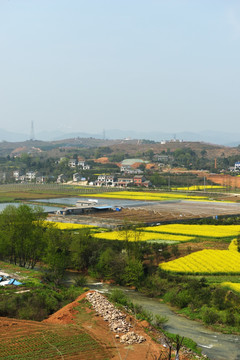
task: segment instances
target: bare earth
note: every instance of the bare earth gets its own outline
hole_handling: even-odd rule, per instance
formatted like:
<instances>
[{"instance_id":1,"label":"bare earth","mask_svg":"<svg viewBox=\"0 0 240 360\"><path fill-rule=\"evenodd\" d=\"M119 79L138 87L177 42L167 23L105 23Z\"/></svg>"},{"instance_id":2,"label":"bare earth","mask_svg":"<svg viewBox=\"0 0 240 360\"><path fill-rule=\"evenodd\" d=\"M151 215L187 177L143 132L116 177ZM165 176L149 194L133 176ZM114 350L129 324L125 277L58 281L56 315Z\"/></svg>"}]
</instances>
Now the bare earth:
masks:
<instances>
[{"instance_id":1,"label":"bare earth","mask_svg":"<svg viewBox=\"0 0 240 360\"><path fill-rule=\"evenodd\" d=\"M154 342L151 338L143 329L150 326L147 322L135 321L132 317L128 316L127 320L133 324L134 331L146 338L145 343L129 345L120 344L119 340L115 339L115 334L111 332L106 322L91 309L85 299L86 293L42 322L20 320L4 318L0 318L0 331L1 335L0 352L0 359L13 358L17 357L23 360L28 359L71 359L92 360L97 359L101 360L114 359L140 360L142 359L151 360L158 359L161 353L161 360L166 360L168 352L164 346ZM197 358L184 349L180 356L180 360L191 360ZM149 328L149 335L157 337L161 340L160 335L153 333Z\"/></svg>"},{"instance_id":2,"label":"bare earth","mask_svg":"<svg viewBox=\"0 0 240 360\"><path fill-rule=\"evenodd\" d=\"M240 203L214 202L215 201L210 202L192 201L164 201L160 202L154 202L150 205L147 204L142 206L127 208L122 209L120 212L114 211L106 211L88 215L68 216L51 216L51 220L89 224L99 226L111 226L113 227L122 224L125 220L129 221L145 223L159 223L167 221L172 221L197 218L212 217L224 215L240 215Z\"/></svg>"}]
</instances>

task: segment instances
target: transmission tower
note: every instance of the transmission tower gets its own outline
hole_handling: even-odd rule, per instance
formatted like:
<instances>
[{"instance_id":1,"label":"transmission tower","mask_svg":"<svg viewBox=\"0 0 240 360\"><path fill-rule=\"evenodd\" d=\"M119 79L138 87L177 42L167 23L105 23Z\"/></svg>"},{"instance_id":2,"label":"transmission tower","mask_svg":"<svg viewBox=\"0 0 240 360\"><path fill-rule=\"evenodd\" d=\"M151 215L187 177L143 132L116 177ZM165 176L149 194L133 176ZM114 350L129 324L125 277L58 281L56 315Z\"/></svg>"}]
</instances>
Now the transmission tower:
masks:
<instances>
[{"instance_id":1,"label":"transmission tower","mask_svg":"<svg viewBox=\"0 0 240 360\"><path fill-rule=\"evenodd\" d=\"M31 127L30 140L34 140L34 124L32 120L31 122Z\"/></svg>"}]
</instances>

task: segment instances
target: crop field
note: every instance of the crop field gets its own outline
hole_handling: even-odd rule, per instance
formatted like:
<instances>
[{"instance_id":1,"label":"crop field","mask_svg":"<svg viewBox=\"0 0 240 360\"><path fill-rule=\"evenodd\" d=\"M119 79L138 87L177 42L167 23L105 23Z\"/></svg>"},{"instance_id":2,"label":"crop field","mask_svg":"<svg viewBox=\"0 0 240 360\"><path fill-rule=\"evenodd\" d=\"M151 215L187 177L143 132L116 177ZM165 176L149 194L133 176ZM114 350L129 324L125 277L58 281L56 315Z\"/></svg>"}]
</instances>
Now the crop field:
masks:
<instances>
[{"instance_id":1,"label":"crop field","mask_svg":"<svg viewBox=\"0 0 240 360\"><path fill-rule=\"evenodd\" d=\"M217 238L235 237L240 234L240 225L203 225L181 224L171 224L167 225L162 225L150 227L143 228L144 231L151 231L155 232L172 234L185 235L194 237Z\"/></svg>"},{"instance_id":2,"label":"crop field","mask_svg":"<svg viewBox=\"0 0 240 360\"><path fill-rule=\"evenodd\" d=\"M76 186L57 184L32 184L6 184L0 185L0 202L19 200L43 199L59 197L84 195L88 196L92 194L92 193L96 194L106 192L112 192L114 188L98 187L90 187Z\"/></svg>"},{"instance_id":3,"label":"crop field","mask_svg":"<svg viewBox=\"0 0 240 360\"><path fill-rule=\"evenodd\" d=\"M233 239L230 244L228 248L228 250L233 251L238 251L238 240L237 239Z\"/></svg>"},{"instance_id":4,"label":"crop field","mask_svg":"<svg viewBox=\"0 0 240 360\"><path fill-rule=\"evenodd\" d=\"M215 250L209 249L196 252L186 256L179 258L175 260L159 264L160 268L164 270L177 273L200 274L240 274L240 253L235 251L223 250Z\"/></svg>"},{"instance_id":5,"label":"crop field","mask_svg":"<svg viewBox=\"0 0 240 360\"><path fill-rule=\"evenodd\" d=\"M0 358L8 360L19 359L23 360L42 359L57 359L66 357L73 359L81 359L85 360L92 359L103 359L107 357L105 350L97 341L84 331L78 327L71 326L67 325L63 326L55 325L47 325L40 323L7 319L5 318L0 318L1 335L0 352Z\"/></svg>"},{"instance_id":6,"label":"crop field","mask_svg":"<svg viewBox=\"0 0 240 360\"><path fill-rule=\"evenodd\" d=\"M194 191L211 190L221 190L225 188L224 186L216 185L192 185L194 186L184 187L180 187L172 188L172 190L185 191Z\"/></svg>"},{"instance_id":7,"label":"crop field","mask_svg":"<svg viewBox=\"0 0 240 360\"><path fill-rule=\"evenodd\" d=\"M223 282L220 284L224 287L226 287L236 292L240 293L240 283L227 282Z\"/></svg>"},{"instance_id":8,"label":"crop field","mask_svg":"<svg viewBox=\"0 0 240 360\"><path fill-rule=\"evenodd\" d=\"M44 220L43 225L49 226L47 225L53 225L59 229L63 230L67 230L84 229L91 229L98 228L91 225L79 224L72 223L58 222L49 221L45 221Z\"/></svg>"},{"instance_id":9,"label":"crop field","mask_svg":"<svg viewBox=\"0 0 240 360\"><path fill-rule=\"evenodd\" d=\"M116 240L138 241L158 240L175 241L183 242L191 240L195 238L189 236L185 236L170 234L163 234L151 232L139 231L131 231L127 230L129 231L116 231L101 233L97 233L93 235L94 237L99 239Z\"/></svg>"},{"instance_id":10,"label":"crop field","mask_svg":"<svg viewBox=\"0 0 240 360\"><path fill-rule=\"evenodd\" d=\"M131 200L150 201L158 201L177 200L181 200L209 201L208 197L206 196L198 196L176 193L167 193L155 192L133 191L111 191L113 192L105 193L101 193L91 194L92 197L106 198L127 199ZM87 195L80 195L83 196L89 196Z\"/></svg>"}]
</instances>

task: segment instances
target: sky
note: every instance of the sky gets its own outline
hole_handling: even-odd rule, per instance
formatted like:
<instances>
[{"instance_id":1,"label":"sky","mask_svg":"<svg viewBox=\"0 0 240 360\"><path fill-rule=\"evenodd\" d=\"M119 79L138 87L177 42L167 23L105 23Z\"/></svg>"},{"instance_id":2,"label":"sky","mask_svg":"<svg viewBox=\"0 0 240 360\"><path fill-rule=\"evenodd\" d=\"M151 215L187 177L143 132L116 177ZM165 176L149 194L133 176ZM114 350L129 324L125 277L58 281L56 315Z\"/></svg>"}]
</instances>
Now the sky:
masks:
<instances>
[{"instance_id":1,"label":"sky","mask_svg":"<svg viewBox=\"0 0 240 360\"><path fill-rule=\"evenodd\" d=\"M143 132L156 131L176 133L182 131L197 132L207 130L235 132L240 130L240 91L240 0L58 0L0 0L0 128L21 133L30 133L32 120L35 132L48 131L103 133L103 129L137 130Z\"/></svg>"}]
</instances>

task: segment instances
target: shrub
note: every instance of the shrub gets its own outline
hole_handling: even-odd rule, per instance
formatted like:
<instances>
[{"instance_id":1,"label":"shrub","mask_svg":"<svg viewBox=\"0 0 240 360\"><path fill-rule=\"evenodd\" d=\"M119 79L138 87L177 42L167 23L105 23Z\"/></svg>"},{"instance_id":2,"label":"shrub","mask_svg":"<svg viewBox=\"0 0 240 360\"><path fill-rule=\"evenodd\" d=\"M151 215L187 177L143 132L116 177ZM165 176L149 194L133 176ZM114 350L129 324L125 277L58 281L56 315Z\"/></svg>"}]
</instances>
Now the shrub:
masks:
<instances>
[{"instance_id":1,"label":"shrub","mask_svg":"<svg viewBox=\"0 0 240 360\"><path fill-rule=\"evenodd\" d=\"M227 310L225 314L224 320L225 324L226 324L230 326L235 326L237 321L237 320L234 313L231 310Z\"/></svg>"},{"instance_id":2,"label":"shrub","mask_svg":"<svg viewBox=\"0 0 240 360\"><path fill-rule=\"evenodd\" d=\"M169 319L165 316L162 316L158 314L156 315L155 316L155 320L154 318L155 322L154 320L156 326L161 328L168 320Z\"/></svg>"},{"instance_id":3,"label":"shrub","mask_svg":"<svg viewBox=\"0 0 240 360\"><path fill-rule=\"evenodd\" d=\"M116 303L120 304L124 306L128 306L129 305L129 301L128 301L127 297L123 291L119 289L115 289L113 290L112 290L109 297L111 301L115 302Z\"/></svg>"},{"instance_id":4,"label":"shrub","mask_svg":"<svg viewBox=\"0 0 240 360\"><path fill-rule=\"evenodd\" d=\"M187 290L182 290L175 294L175 298L172 300L174 305L179 306L177 307L182 308L187 307L191 300L191 296L189 294Z\"/></svg>"},{"instance_id":5,"label":"shrub","mask_svg":"<svg viewBox=\"0 0 240 360\"><path fill-rule=\"evenodd\" d=\"M208 325L214 324L218 322L220 318L218 312L216 310L209 308L204 308L202 314L202 318L205 324L206 323Z\"/></svg>"},{"instance_id":6,"label":"shrub","mask_svg":"<svg viewBox=\"0 0 240 360\"><path fill-rule=\"evenodd\" d=\"M84 287L87 283L87 279L85 275L81 274L80 274L75 278L74 283L74 285L77 287L81 287L79 286Z\"/></svg>"}]
</instances>

